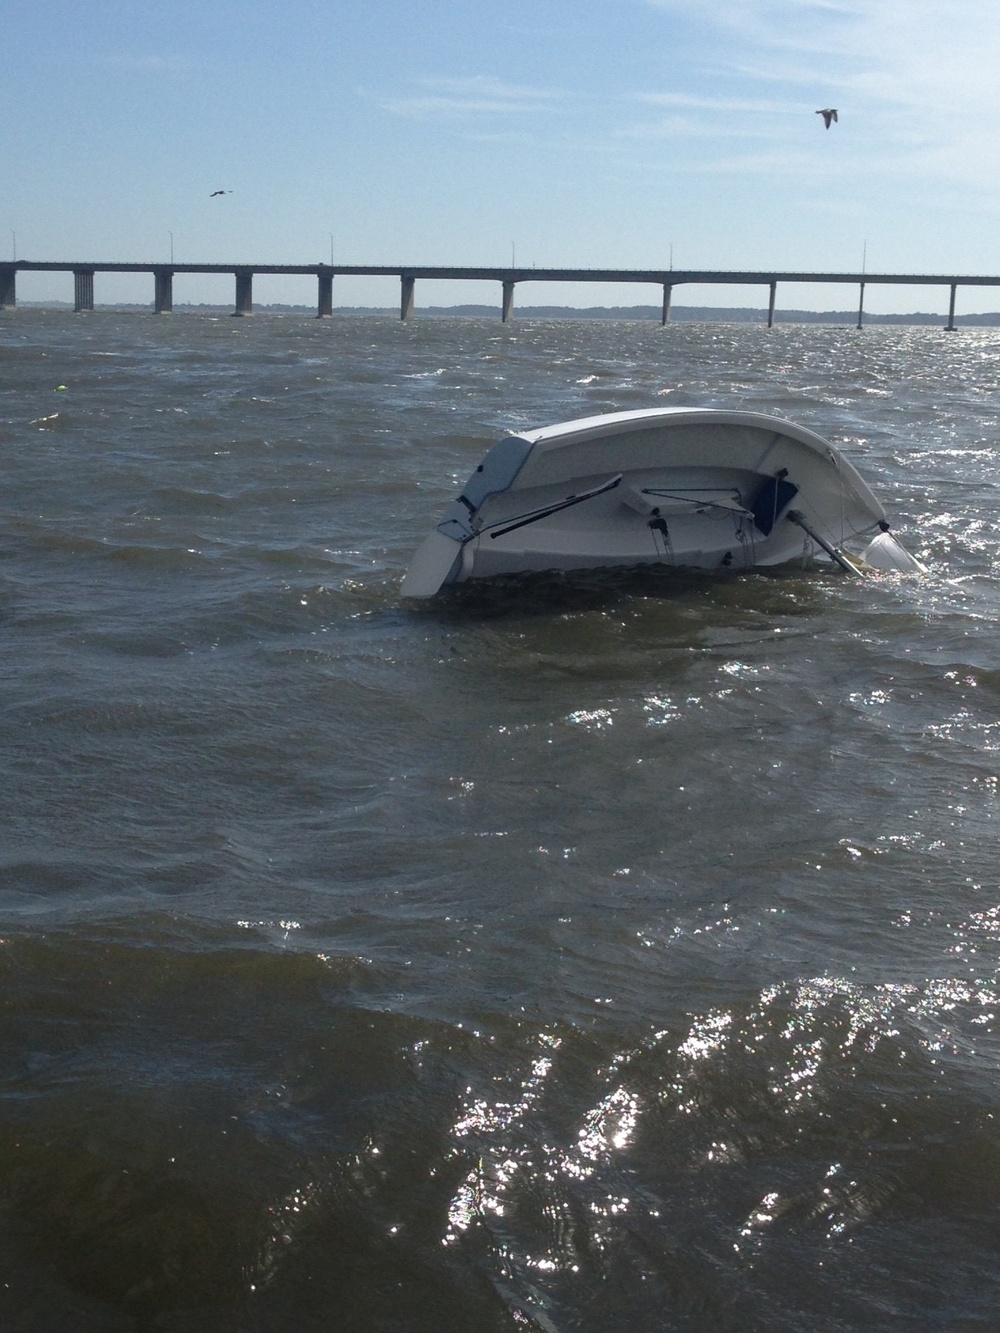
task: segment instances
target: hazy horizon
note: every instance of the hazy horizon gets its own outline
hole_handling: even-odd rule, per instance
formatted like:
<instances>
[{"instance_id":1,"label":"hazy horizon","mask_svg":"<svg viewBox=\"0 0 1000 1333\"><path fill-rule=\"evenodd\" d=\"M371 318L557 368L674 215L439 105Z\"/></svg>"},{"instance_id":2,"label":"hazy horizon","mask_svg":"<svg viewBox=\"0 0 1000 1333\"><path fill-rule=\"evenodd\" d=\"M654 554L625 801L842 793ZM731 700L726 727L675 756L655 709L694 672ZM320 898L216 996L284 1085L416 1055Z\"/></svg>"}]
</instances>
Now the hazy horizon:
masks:
<instances>
[{"instance_id":1,"label":"hazy horizon","mask_svg":"<svg viewBox=\"0 0 1000 1333\"><path fill-rule=\"evenodd\" d=\"M515 307L514 320L537 318L654 321L661 320L661 308L653 304L576 306L528 303ZM696 306L679 304L671 307L670 322L715 322L766 323L767 304L759 305ZM775 307L774 323L856 325L858 308L811 310L791 307L783 309ZM417 306L413 318L498 318L500 314L500 302L494 303L469 303ZM948 312L919 310L871 313L864 311L864 325L944 325ZM399 319L399 305L334 305L332 317L383 315ZM316 303L254 302L253 313L316 315ZM974 327L1000 326L1000 310L955 315L956 323ZM231 313L235 302L174 302L174 313L206 311ZM95 302L95 311L129 311L153 313L152 302ZM18 299L17 308L33 310L74 310L74 302L65 300L34 301Z\"/></svg>"}]
</instances>

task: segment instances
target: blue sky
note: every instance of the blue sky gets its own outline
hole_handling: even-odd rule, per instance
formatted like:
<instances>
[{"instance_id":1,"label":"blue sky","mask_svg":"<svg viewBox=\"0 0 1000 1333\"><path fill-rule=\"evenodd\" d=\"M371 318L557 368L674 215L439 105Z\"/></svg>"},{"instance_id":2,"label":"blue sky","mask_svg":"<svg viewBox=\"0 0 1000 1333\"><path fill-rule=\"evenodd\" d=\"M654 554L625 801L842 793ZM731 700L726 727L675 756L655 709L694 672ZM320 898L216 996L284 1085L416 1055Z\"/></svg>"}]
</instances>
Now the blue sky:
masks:
<instances>
[{"instance_id":1,"label":"blue sky","mask_svg":"<svg viewBox=\"0 0 1000 1333\"><path fill-rule=\"evenodd\" d=\"M1000 154L994 106L1000 57L1000 5L991 0L458 0L25 0L6 4L0 150L0 259L130 259L205 262L473 264L646 268L844 270L886 271L1000 274ZM517 304L657 304L656 288L524 285ZM870 287L866 309L942 309L945 292ZM396 304L399 288L392 280L341 280L335 284L335 304ZM418 287L418 305L500 299L492 285L428 283ZM852 308L857 293L841 288L784 288L783 305ZM315 301L313 280L259 279L255 300ZM232 279L177 279L175 300L232 300ZM97 299L151 299L151 279L97 277ZM678 288L676 304L767 301L746 289ZM20 277L18 298L69 294L68 278ZM1000 291L964 289L958 310L1000 309ZM836 105L841 119L827 132L815 109Z\"/></svg>"}]
</instances>

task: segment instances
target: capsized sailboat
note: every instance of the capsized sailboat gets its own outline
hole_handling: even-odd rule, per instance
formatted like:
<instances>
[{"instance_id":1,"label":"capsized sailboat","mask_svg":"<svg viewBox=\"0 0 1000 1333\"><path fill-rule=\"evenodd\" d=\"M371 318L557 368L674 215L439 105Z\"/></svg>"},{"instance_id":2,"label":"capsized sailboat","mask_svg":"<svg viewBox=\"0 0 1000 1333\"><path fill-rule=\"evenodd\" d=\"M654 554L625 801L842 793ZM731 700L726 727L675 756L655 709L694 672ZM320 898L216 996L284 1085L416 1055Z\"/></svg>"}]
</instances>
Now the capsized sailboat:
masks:
<instances>
[{"instance_id":1,"label":"capsized sailboat","mask_svg":"<svg viewBox=\"0 0 1000 1333\"><path fill-rule=\"evenodd\" d=\"M415 554L401 584L404 597L430 598L447 585L511 574L650 566L719 570L775 566L812 556L858 574L868 569L922 572L923 567L890 533L884 509L851 463L830 443L808 429L768 414L720 409L659 408L586 417L507 436L493 446Z\"/></svg>"}]
</instances>

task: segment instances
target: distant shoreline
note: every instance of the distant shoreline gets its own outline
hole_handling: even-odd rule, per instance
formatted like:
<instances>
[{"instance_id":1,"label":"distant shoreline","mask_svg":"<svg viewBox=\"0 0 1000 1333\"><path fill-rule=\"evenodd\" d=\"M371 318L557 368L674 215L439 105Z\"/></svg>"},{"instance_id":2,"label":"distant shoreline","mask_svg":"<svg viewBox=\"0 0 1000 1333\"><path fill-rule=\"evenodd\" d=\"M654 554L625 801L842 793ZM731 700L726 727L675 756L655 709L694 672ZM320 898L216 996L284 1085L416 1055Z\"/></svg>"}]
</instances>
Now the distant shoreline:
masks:
<instances>
[{"instance_id":1,"label":"distant shoreline","mask_svg":"<svg viewBox=\"0 0 1000 1333\"><path fill-rule=\"evenodd\" d=\"M660 322L663 313L658 306L603 307L529 306L518 306L517 318L528 319L628 321L635 322ZM759 307L695 307L673 306L670 313L670 322L743 323L767 325L767 312ZM857 323L857 311L816 311L775 309L774 324L811 324L854 327ZM948 316L944 312L870 313L865 311L863 325L944 326ZM498 320L497 307L483 304L419 307L415 315L425 318L482 318ZM398 307L334 307L332 318L383 316L399 318ZM316 315L315 305L261 303L254 306L255 314ZM1000 311L956 316L956 324L962 327L1000 327ZM232 306L212 303L175 303L174 312L232 314ZM95 304L95 311L153 313L152 304L138 303ZM73 303L60 301L20 301L15 309L74 310Z\"/></svg>"}]
</instances>

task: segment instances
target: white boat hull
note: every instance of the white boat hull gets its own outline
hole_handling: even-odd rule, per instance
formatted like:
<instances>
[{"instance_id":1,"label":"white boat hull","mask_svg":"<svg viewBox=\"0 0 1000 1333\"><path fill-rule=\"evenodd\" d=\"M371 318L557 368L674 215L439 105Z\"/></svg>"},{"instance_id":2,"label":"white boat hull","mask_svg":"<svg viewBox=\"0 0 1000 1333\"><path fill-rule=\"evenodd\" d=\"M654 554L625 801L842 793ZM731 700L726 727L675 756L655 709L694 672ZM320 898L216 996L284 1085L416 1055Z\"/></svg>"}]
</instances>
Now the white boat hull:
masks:
<instances>
[{"instance_id":1,"label":"white boat hull","mask_svg":"<svg viewBox=\"0 0 1000 1333\"><path fill-rule=\"evenodd\" d=\"M702 569L746 569L780 565L811 554L838 560L842 551L864 559L867 542L887 528L884 510L852 465L827 441L800 426L762 414L717 410L668 408L587 418L504 438L489 451L463 491L416 553L401 587L404 596L429 597L448 584L520 573L657 565ZM916 561L890 537L880 555L894 569Z\"/></svg>"}]
</instances>

